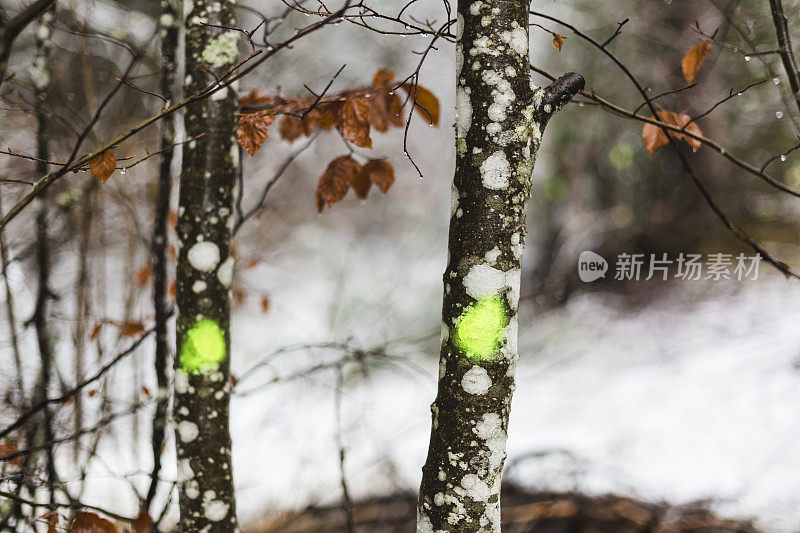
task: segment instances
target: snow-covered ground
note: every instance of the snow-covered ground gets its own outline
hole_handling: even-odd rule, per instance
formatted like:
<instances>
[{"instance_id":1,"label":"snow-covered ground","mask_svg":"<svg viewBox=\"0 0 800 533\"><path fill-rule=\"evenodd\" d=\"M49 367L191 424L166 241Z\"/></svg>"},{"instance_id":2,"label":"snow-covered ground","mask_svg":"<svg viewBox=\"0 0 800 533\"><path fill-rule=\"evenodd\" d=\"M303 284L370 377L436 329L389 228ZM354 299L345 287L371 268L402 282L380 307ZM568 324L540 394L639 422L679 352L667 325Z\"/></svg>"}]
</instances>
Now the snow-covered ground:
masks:
<instances>
[{"instance_id":1,"label":"snow-covered ground","mask_svg":"<svg viewBox=\"0 0 800 533\"><path fill-rule=\"evenodd\" d=\"M620 300L601 294L578 297L563 309L538 318L525 309L521 328L521 358L509 440L509 479L537 488L613 492L675 503L711 498L720 512L730 516L755 518L766 531L800 531L800 332L796 318L800 312L800 287L772 276L761 281L717 286L676 286L673 294L644 309L620 311ZM235 464L242 517L252 517L268 509L336 501L340 495L332 373L269 387L263 392L234 401ZM426 451L429 427L428 406L434 395L435 360L412 352L404 354L408 364L377 371L345 391L343 432L348 453L346 467L351 490L358 496L381 493L395 487L415 490ZM258 319L238 316L239 331L258 331ZM300 364L295 353L275 363L288 369Z\"/></svg>"}]
</instances>

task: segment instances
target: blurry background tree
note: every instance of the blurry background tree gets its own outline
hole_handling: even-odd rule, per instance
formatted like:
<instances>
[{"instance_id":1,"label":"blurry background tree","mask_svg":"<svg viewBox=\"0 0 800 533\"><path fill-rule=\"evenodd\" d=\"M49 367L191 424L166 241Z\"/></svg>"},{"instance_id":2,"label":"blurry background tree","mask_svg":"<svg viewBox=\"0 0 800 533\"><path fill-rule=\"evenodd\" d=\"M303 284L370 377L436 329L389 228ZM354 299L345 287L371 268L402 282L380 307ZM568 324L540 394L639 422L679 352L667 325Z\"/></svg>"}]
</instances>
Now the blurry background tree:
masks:
<instances>
[{"instance_id":1,"label":"blurry background tree","mask_svg":"<svg viewBox=\"0 0 800 533\"><path fill-rule=\"evenodd\" d=\"M429 429L425 413L433 393L444 262L454 150L449 128L429 128L431 100L413 86L417 81L441 99L441 124L454 123L452 79L455 6L443 1L392 7L363 3L335 6L246 3L238 7L242 64L199 94L171 94L161 83L168 75L168 11L153 2L56 2L49 63L51 87L37 102L35 59L43 2L12 0L0 3L5 36L15 35L0 91L4 309L10 326L2 344L3 371L1 518L9 529L30 530L33 521L90 524L98 514L124 525L145 505L156 527L166 530L178 522L174 436L157 437L165 410L165 346L155 338L171 340L175 277L177 211L174 191L165 192L165 166L176 169L190 135L178 123L173 141L161 136L168 118L188 104L230 95L226 85L240 77L240 112L264 146L251 158L245 155L235 197L236 266L231 283L234 313L231 335L233 465L239 518L250 523L268 508L302 507L311 502L351 505L353 497L416 489ZM580 282L574 270L578 252L592 249L611 259L616 253L749 252L715 216L682 166L684 157L721 209L773 255L796 267L798 218L794 197L764 181L767 174L783 186L800 187L795 147L798 117L782 57L770 4L686 0L603 3L560 0L534 3L530 34L537 86L550 83L543 71L584 73L588 87L548 130L533 184L521 293L520 352L524 371L517 401L530 401L531 368L577 368L577 348L558 350L570 333L592 328L573 318L586 302L601 302L604 330L616 327L604 292L633 295L624 303L664 302L653 296L687 290L671 283ZM619 59L660 109L688 114L705 136L696 154L687 142L649 153L641 143L643 123L654 113L606 52ZM372 102L379 89L407 104L398 118L387 112L387 135L364 137L363 98ZM711 46L691 88L680 67L687 51L704 40ZM800 505L759 508L743 496L738 507L789 523ZM40 294L48 305L38 312L52 344L52 366L39 356L36 314ZM570 417L559 411L529 432L522 422L510 428L511 436L542 435ZM752 392L771 390L756 402L762 410L781 388L761 374ZM519 415L547 411L561 399L557 393L543 403L518 405ZM47 158L36 149L39 116L46 121ZM616 114L638 111L630 122L598 111L611 109L595 96L613 99ZM358 203L368 183L390 192L369 197L368 209ZM780 384L794 384L792 366L779 359ZM778 416L760 418L789 438L792 434ZM326 123L321 108L339 109L339 123ZM614 380L617 373L594 376L592 390ZM50 267L41 270L39 245L46 241ZM785 4L789 29L797 20L797 5ZM367 83L382 66L398 75ZM772 484L765 481L742 486L743 495ZM766 306L767 293L758 296L760 313L778 312ZM41 273L49 279L51 295L39 291ZM780 318L769 314L771 344ZM46 189L46 218L35 208ZM50 374L49 387L36 389L44 370ZM714 294L710 285L698 284L692 291ZM16 33L10 21L30 21ZM423 101L413 116L409 98ZM739 309L738 323L747 323L747 309ZM635 442L626 432L614 442ZM349 99L347 124L340 115ZM549 352L564 356L550 365ZM334 203L319 219L313 213ZM697 498L712 490L701 484ZM569 143L569 153L552 148Z\"/></svg>"}]
</instances>

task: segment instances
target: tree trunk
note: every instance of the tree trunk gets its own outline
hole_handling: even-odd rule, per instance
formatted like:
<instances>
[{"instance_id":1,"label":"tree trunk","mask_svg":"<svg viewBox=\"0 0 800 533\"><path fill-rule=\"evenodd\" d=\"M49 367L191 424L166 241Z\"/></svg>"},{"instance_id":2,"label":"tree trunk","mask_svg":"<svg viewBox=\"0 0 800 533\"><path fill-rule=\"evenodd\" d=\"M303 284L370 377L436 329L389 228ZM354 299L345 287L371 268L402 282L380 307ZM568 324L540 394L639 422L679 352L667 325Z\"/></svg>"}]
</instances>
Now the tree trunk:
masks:
<instances>
[{"instance_id":1,"label":"tree trunk","mask_svg":"<svg viewBox=\"0 0 800 533\"><path fill-rule=\"evenodd\" d=\"M171 192L171 168L174 152L172 148L175 141L174 117L167 117L161 121L161 151L158 180L158 197L151 243L151 253L153 269L153 297L155 317L155 341L154 366L158 389L158 401L153 420L152 439L153 466L150 483L143 505L149 511L158 487L161 467L161 454L164 442L169 396L168 391L169 351L167 337L168 304L167 295L167 260L166 251L168 227L167 223ZM159 21L161 38L161 60L162 64L161 87L162 96L170 101L175 101L175 90L179 20L178 3L174 0L162 0L161 5L162 9Z\"/></svg>"},{"instance_id":2,"label":"tree trunk","mask_svg":"<svg viewBox=\"0 0 800 533\"><path fill-rule=\"evenodd\" d=\"M186 136L191 141L184 146L179 202L177 234L180 248L177 267L177 351L174 420L176 427L181 531L187 532L212 531L222 533L237 530L229 429L230 367L230 288L233 271L233 259L230 255L231 233L233 221L233 195L238 157L235 141L235 91L226 89L205 100L187 105L185 119ZM217 0L195 0L186 16L186 94L195 94L213 82L212 72L218 76L233 65L238 55L238 32L215 27L235 26L235 4Z\"/></svg>"},{"instance_id":3,"label":"tree trunk","mask_svg":"<svg viewBox=\"0 0 800 533\"><path fill-rule=\"evenodd\" d=\"M584 85L582 77L568 73L546 89L530 85L528 50L528 3L521 0L459 1L457 18L456 167L452 191L448 265L444 277L443 323L437 398L432 406L432 432L418 500L418 532L500 532L500 488L517 352L517 313L520 285L520 270L525 234L525 213L531 185L531 174L545 124L549 118Z\"/></svg>"}]
</instances>

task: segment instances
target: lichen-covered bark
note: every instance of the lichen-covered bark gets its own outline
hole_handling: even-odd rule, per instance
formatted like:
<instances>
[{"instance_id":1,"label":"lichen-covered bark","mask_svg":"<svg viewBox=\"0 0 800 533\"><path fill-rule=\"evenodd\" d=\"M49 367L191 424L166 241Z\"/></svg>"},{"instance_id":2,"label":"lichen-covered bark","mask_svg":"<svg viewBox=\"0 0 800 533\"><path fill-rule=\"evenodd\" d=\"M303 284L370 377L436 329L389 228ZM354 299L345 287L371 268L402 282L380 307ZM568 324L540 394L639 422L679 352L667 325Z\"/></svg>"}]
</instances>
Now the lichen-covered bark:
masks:
<instances>
[{"instance_id":1,"label":"lichen-covered bark","mask_svg":"<svg viewBox=\"0 0 800 533\"><path fill-rule=\"evenodd\" d=\"M174 413L178 463L180 526L182 531L223 533L237 530L229 428L230 287L233 271L233 259L230 254L234 188L238 156L235 143L235 92L226 88L205 100L187 105L185 119L186 138L203 136L184 145L177 230L180 248L177 267L177 347ZM238 54L237 33L211 26L235 27L235 5L223 0L195 0L186 14L186 94L195 94L213 82L212 72L219 76L234 64Z\"/></svg>"},{"instance_id":2,"label":"lichen-covered bark","mask_svg":"<svg viewBox=\"0 0 800 533\"><path fill-rule=\"evenodd\" d=\"M448 263L444 276L443 318L438 393L432 408L432 433L418 501L418 532L500 532L500 488L517 352L517 313L520 285L520 271L525 235L525 214L530 191L533 166L547 119L584 85L581 77L570 73L546 89L531 86L529 74L528 3L522 0L477 0L459 2L457 15L456 170L453 180Z\"/></svg>"}]
</instances>

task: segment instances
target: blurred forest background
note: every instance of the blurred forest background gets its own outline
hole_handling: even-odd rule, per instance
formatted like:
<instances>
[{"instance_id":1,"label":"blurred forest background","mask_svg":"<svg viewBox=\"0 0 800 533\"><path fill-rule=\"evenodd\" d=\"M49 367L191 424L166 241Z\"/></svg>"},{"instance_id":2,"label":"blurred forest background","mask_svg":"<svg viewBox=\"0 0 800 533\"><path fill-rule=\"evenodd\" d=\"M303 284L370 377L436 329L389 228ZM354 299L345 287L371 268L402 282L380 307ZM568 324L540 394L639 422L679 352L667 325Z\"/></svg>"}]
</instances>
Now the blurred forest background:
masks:
<instances>
[{"instance_id":1,"label":"blurred forest background","mask_svg":"<svg viewBox=\"0 0 800 533\"><path fill-rule=\"evenodd\" d=\"M712 214L670 149L650 154L642 144L641 123L612 116L579 97L550 123L534 174L520 313L520 366L510 434L507 480L531 490L621 494L645 500L683 503L704 500L723 516L751 519L765 531L800 531L800 328L800 285L762 262L758 281L615 281L612 275L588 285L578 279L578 254L591 249L612 262L618 253L751 253ZM372 157L387 156L398 179L386 196L374 191L365 203L351 196L318 216L313 192L328 160L347 152L337 135L320 135L296 157L270 191L265 208L237 231L231 371L235 378L231 427L240 519L245 529L257 530L285 511L340 503L341 465L353 499L416 491L425 454L433 395L453 164L454 51L451 43L440 42L423 63L419 82L438 96L443 114L439 129L415 118L408 131L408 151L424 175L422 180L403 153L403 129L373 136ZM624 0L537 2L532 9L553 14L602 41L630 17L611 48L654 94L685 87L680 60L702 37L692 26L731 46L714 45L693 88L660 98L663 107L695 116L751 83L768 80L727 101L697 122L704 134L757 166L779 153L769 170L791 187L800 187L800 157L795 153L800 121L777 56L748 54L777 47L766 1ZM149 250L159 158L151 158L100 182L88 172L67 175L47 190L52 301L48 318L55 349L53 396L95 371L153 325ZM154 405L153 338L146 338L128 357L77 398L53 410L55 435L72 435L114 413L112 422L56 447L60 480L83 502L134 517L151 471L150 431ZM135 86L156 91L158 2L59 0L50 63L52 86L43 105L53 160L62 159L131 56L120 40L130 41L147 52L132 74ZM415 35L380 35L344 22L307 36L242 80L239 95L260 87L293 97L307 95L304 84L321 91L343 65L332 90L366 85L380 67L404 77L415 69L429 38ZM25 402L39 369L35 332L30 323L36 301L35 211L29 208L5 229L4 325L0 334L2 426L14 421ZM705 146L688 156L725 212L771 252L797 269L800 216L797 199L768 187ZM567 31L540 19L542 25L567 37L558 52L549 32L531 27L532 64L549 72L580 72L596 93L633 110L641 101L606 58ZM0 96L0 149L10 152L35 154L35 105L30 69L35 51L32 27L18 38ZM106 109L86 144L94 147L160 110L164 102L125 86ZM306 138L290 143L273 134L253 158L243 153L243 201L248 207ZM0 156L0 204L5 214L39 176L32 161L7 153ZM176 474L170 434L154 514L167 529L177 513L170 494ZM114 151L134 161L158 149L158 130L151 127ZM407 9L418 20L446 18L441 2L419 1ZM790 29L800 23L800 5L785 2ZM294 12L279 30L288 34L307 22ZM24 2L0 1L0 18L20 10ZM264 13L283 11L282 3L250 3ZM22 357L20 377L15 370L12 329ZM15 476L19 462L5 462L1 476ZM28 475L41 477L41 463L30 462ZM396 12L403 4L381 0L380 7ZM242 9L242 26L247 27L255 15Z\"/></svg>"}]
</instances>

